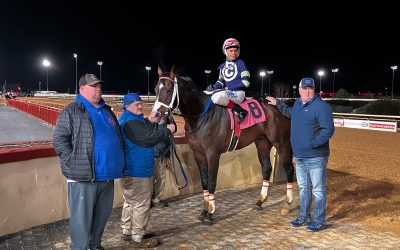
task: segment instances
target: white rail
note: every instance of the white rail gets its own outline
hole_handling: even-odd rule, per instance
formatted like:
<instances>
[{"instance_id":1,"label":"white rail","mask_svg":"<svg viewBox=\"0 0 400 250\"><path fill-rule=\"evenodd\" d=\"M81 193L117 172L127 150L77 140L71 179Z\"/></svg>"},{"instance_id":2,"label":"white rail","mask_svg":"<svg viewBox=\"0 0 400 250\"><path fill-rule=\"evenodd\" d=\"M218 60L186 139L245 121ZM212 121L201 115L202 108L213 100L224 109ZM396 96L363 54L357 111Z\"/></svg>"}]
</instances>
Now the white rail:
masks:
<instances>
[{"instance_id":1,"label":"white rail","mask_svg":"<svg viewBox=\"0 0 400 250\"><path fill-rule=\"evenodd\" d=\"M334 121L334 125L338 127L344 127L362 129L367 129L383 131L394 132L399 132L400 116L380 115L359 114L347 113L333 113Z\"/></svg>"},{"instance_id":2,"label":"white rail","mask_svg":"<svg viewBox=\"0 0 400 250\"><path fill-rule=\"evenodd\" d=\"M363 114L345 113L333 113L333 116L351 117L369 118L371 117L374 118L380 118L386 120L395 120L400 121L400 116L381 115L375 115Z\"/></svg>"}]
</instances>

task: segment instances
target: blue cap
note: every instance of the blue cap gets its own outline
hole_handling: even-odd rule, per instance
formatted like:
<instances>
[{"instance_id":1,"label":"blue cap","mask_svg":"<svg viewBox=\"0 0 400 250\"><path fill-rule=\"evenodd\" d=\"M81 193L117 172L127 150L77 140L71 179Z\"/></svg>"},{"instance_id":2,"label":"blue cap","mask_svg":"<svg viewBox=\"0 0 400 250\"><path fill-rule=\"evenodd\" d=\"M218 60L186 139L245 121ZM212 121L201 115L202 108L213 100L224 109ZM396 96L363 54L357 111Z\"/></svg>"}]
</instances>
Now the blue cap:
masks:
<instances>
[{"instance_id":1,"label":"blue cap","mask_svg":"<svg viewBox=\"0 0 400 250\"><path fill-rule=\"evenodd\" d=\"M126 94L123 99L123 104L125 110L125 106L135 102L142 101L141 97L136 93L128 93L130 94Z\"/></svg>"},{"instance_id":2,"label":"blue cap","mask_svg":"<svg viewBox=\"0 0 400 250\"><path fill-rule=\"evenodd\" d=\"M315 88L314 80L313 79L309 77L306 77L302 79L299 84L299 88L311 87Z\"/></svg>"}]
</instances>

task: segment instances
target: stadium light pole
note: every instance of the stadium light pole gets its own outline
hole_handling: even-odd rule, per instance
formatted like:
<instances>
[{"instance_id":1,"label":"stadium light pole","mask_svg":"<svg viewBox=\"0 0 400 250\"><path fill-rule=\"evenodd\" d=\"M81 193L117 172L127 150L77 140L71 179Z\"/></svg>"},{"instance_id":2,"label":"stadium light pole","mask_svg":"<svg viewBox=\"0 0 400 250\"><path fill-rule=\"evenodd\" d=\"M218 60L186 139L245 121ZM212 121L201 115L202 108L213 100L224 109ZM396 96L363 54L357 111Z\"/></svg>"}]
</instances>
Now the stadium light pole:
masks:
<instances>
[{"instance_id":1,"label":"stadium light pole","mask_svg":"<svg viewBox=\"0 0 400 250\"><path fill-rule=\"evenodd\" d=\"M74 53L73 55L75 59L76 63L75 64L76 68L75 66L76 80L75 93L77 96L78 88L78 80L77 65L77 61L78 57L77 53Z\"/></svg>"},{"instance_id":2,"label":"stadium light pole","mask_svg":"<svg viewBox=\"0 0 400 250\"><path fill-rule=\"evenodd\" d=\"M319 70L318 73L320 80L319 84L320 86L319 92L321 93L321 88L322 76L324 75L324 71L323 70Z\"/></svg>"},{"instance_id":3,"label":"stadium light pole","mask_svg":"<svg viewBox=\"0 0 400 250\"><path fill-rule=\"evenodd\" d=\"M207 81L207 87L209 84L209 75L211 72L211 70L207 70L206 68L205 72Z\"/></svg>"},{"instance_id":4,"label":"stadium light pole","mask_svg":"<svg viewBox=\"0 0 400 250\"><path fill-rule=\"evenodd\" d=\"M98 66L99 64L99 71L100 69L99 74L100 72L99 76L99 79L102 80L101 69L101 68L103 64L103 62L102 61L98 61L97 64Z\"/></svg>"},{"instance_id":5,"label":"stadium light pole","mask_svg":"<svg viewBox=\"0 0 400 250\"><path fill-rule=\"evenodd\" d=\"M392 66L391 65L392 72L393 70L392 77L392 88L391 92L392 96L392 101L394 98L394 87L393 89L394 83L394 71L397 70L398 66L396 65Z\"/></svg>"},{"instance_id":6,"label":"stadium light pole","mask_svg":"<svg viewBox=\"0 0 400 250\"><path fill-rule=\"evenodd\" d=\"M266 72L268 75L268 95L272 94L270 92L270 81L271 75L275 72L271 70L272 71L268 71Z\"/></svg>"},{"instance_id":7,"label":"stadium light pole","mask_svg":"<svg viewBox=\"0 0 400 250\"><path fill-rule=\"evenodd\" d=\"M293 87L293 98L297 97L296 96L296 90L297 86L295 85L291 86Z\"/></svg>"},{"instance_id":8,"label":"stadium light pole","mask_svg":"<svg viewBox=\"0 0 400 250\"><path fill-rule=\"evenodd\" d=\"M42 64L45 68L46 70L46 77L47 91L49 90L48 87L48 68L51 64L51 62L47 59L43 59Z\"/></svg>"},{"instance_id":9,"label":"stadium light pole","mask_svg":"<svg viewBox=\"0 0 400 250\"><path fill-rule=\"evenodd\" d=\"M149 66L145 66L145 68L147 72L147 78L148 92L148 102L149 100L150 91L149 84L149 73L151 69L151 67Z\"/></svg>"},{"instance_id":10,"label":"stadium light pole","mask_svg":"<svg viewBox=\"0 0 400 250\"><path fill-rule=\"evenodd\" d=\"M264 95L263 94L263 79L266 74L266 72L264 71L260 71L259 74L261 77L262 82L261 83L261 92L260 96Z\"/></svg>"},{"instance_id":11,"label":"stadium light pole","mask_svg":"<svg viewBox=\"0 0 400 250\"><path fill-rule=\"evenodd\" d=\"M337 68L333 69L330 70L333 72L333 94L334 96L335 90L335 85L334 87L335 79L335 73L336 73L340 70ZM334 98L333 96L331 97Z\"/></svg>"}]
</instances>

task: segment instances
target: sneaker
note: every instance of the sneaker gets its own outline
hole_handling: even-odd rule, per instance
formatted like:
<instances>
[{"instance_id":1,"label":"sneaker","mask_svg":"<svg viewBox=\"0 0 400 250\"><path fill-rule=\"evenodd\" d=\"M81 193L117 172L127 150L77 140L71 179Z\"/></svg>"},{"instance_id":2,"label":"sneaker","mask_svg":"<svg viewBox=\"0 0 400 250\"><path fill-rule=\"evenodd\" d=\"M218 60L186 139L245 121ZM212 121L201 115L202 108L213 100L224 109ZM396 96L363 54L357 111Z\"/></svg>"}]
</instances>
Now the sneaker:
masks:
<instances>
[{"instance_id":1,"label":"sneaker","mask_svg":"<svg viewBox=\"0 0 400 250\"><path fill-rule=\"evenodd\" d=\"M131 235L123 234L122 233L121 239L124 241L131 241Z\"/></svg>"},{"instance_id":2,"label":"sneaker","mask_svg":"<svg viewBox=\"0 0 400 250\"><path fill-rule=\"evenodd\" d=\"M122 240L125 241L131 241L132 239L132 238L131 234L127 235L129 234L125 234L123 233L121 237ZM143 237L143 239L147 239L150 238L155 237L155 234L153 233L146 233Z\"/></svg>"},{"instance_id":3,"label":"sneaker","mask_svg":"<svg viewBox=\"0 0 400 250\"><path fill-rule=\"evenodd\" d=\"M131 234L132 234L130 229L126 229L124 228L122 232L121 240L122 239L124 241L130 241L131 239Z\"/></svg>"},{"instance_id":4,"label":"sneaker","mask_svg":"<svg viewBox=\"0 0 400 250\"><path fill-rule=\"evenodd\" d=\"M315 223L312 224L307 227L307 229L308 231L313 232L317 232L325 228L325 224Z\"/></svg>"},{"instance_id":5,"label":"sneaker","mask_svg":"<svg viewBox=\"0 0 400 250\"><path fill-rule=\"evenodd\" d=\"M310 220L308 218L304 218L298 217L300 218L297 218L289 223L292 227L294 227L307 226L311 224Z\"/></svg>"},{"instance_id":6,"label":"sneaker","mask_svg":"<svg viewBox=\"0 0 400 250\"><path fill-rule=\"evenodd\" d=\"M145 239L144 238L139 242L133 240L130 242L129 247L138 248L152 248L156 247L159 243L158 239L153 238Z\"/></svg>"}]
</instances>

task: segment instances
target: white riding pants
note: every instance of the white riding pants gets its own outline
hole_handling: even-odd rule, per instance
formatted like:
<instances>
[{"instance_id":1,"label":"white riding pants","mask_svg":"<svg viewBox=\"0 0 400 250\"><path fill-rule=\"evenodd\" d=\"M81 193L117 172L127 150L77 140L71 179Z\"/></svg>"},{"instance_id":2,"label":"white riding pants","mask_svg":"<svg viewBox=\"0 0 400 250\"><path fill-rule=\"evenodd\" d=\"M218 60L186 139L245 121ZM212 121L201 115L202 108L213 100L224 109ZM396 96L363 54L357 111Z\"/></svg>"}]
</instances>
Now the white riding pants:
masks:
<instances>
[{"instance_id":1,"label":"white riding pants","mask_svg":"<svg viewBox=\"0 0 400 250\"><path fill-rule=\"evenodd\" d=\"M241 90L232 91L230 90L222 90L224 91L220 91L212 95L211 99L214 104L216 104L224 106L228 106L229 100L233 101L234 103L238 104L244 100L245 96L245 92Z\"/></svg>"}]
</instances>

